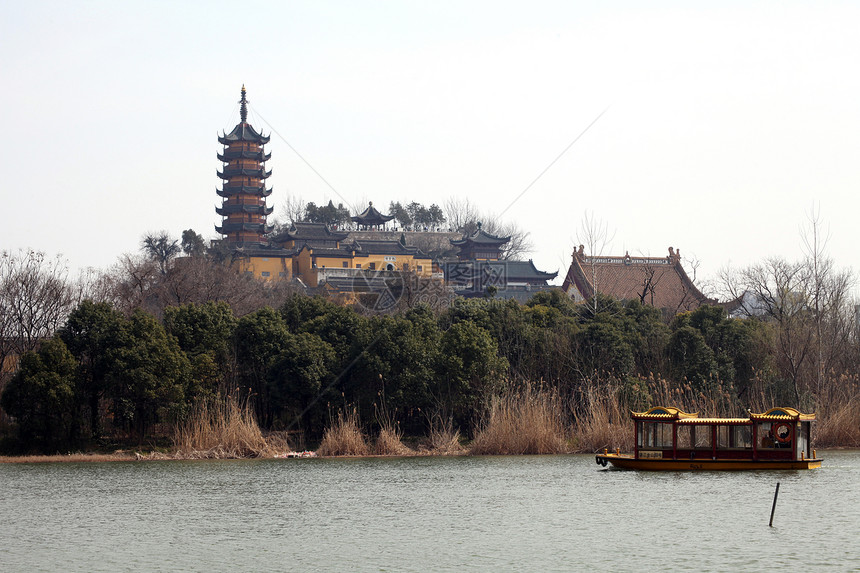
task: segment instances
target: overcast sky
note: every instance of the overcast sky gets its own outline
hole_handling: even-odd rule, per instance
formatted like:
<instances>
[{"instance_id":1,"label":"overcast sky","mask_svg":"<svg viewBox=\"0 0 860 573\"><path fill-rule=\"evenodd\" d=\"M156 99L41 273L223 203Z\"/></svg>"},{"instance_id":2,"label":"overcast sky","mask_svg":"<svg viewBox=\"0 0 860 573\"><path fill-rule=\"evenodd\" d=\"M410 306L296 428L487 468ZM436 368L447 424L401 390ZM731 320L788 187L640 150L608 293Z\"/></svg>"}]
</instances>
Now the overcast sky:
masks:
<instances>
[{"instance_id":1,"label":"overcast sky","mask_svg":"<svg viewBox=\"0 0 860 573\"><path fill-rule=\"evenodd\" d=\"M2 209L0 213L0 249L32 248L64 256L73 269L110 267L122 253L137 251L142 234L163 229L178 237L186 227L215 238L218 134L236 125L240 87L247 85L252 125L271 134L272 204L279 211L289 193L317 203L342 202L360 211L369 200L385 208L393 200L443 204L450 196L465 197L485 211L501 212L531 234L537 268L565 273L585 214L605 222L614 238L603 254L665 256L670 245L699 261L698 276L707 280L727 265L743 267L775 254L793 260L802 256L801 229L815 207L829 236L828 251L840 267L858 268L860 164L860 12L859 2L498 2L438 1L428 2L17 2L4 5L0 31ZM567 147L571 146L533 185L529 186Z\"/></svg>"}]
</instances>

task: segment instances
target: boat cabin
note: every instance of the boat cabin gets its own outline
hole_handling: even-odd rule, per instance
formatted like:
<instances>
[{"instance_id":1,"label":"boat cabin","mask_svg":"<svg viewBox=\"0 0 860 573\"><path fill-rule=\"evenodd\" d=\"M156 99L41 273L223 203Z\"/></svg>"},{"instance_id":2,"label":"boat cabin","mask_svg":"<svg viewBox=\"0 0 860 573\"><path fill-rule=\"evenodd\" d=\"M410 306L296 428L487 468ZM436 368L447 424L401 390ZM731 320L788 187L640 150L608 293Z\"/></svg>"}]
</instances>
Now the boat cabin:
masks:
<instances>
[{"instance_id":1,"label":"boat cabin","mask_svg":"<svg viewBox=\"0 0 860 573\"><path fill-rule=\"evenodd\" d=\"M697 413L686 413L676 408L666 407L655 407L643 413L632 413L636 429L635 458L707 459L801 459L813 457L810 442L810 426L815 414L803 414L793 408L773 408L762 414L750 413L749 418L700 418Z\"/></svg>"},{"instance_id":2,"label":"boat cabin","mask_svg":"<svg viewBox=\"0 0 860 573\"><path fill-rule=\"evenodd\" d=\"M803 469L821 466L811 445L811 423L815 418L815 414L804 414L792 408L773 408L762 414L751 413L745 418L704 418L695 413L688 413L674 407L654 407L645 412L630 412L634 422L635 442L633 454L598 454L597 463L604 465L609 462L616 466L637 469Z\"/></svg>"}]
</instances>

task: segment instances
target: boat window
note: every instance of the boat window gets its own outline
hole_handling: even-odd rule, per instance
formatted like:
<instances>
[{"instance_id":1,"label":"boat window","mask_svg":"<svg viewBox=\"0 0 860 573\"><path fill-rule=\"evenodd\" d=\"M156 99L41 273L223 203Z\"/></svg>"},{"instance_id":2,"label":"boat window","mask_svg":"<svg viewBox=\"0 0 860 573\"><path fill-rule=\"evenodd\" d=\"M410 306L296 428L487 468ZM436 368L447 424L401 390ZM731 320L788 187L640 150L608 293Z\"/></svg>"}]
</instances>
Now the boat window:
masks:
<instances>
[{"instance_id":1,"label":"boat window","mask_svg":"<svg viewBox=\"0 0 860 573\"><path fill-rule=\"evenodd\" d=\"M694 426L695 430L694 431L695 448L712 448L712 426L706 425L700 425L698 426Z\"/></svg>"},{"instance_id":2,"label":"boat window","mask_svg":"<svg viewBox=\"0 0 860 573\"><path fill-rule=\"evenodd\" d=\"M719 425L716 429L717 439L717 448L723 448L723 449L731 447L730 438L730 426L723 425Z\"/></svg>"},{"instance_id":3,"label":"boat window","mask_svg":"<svg viewBox=\"0 0 860 573\"><path fill-rule=\"evenodd\" d=\"M672 423L646 422L641 422L640 429L637 433L638 447L668 448L672 447Z\"/></svg>"},{"instance_id":4,"label":"boat window","mask_svg":"<svg viewBox=\"0 0 860 573\"><path fill-rule=\"evenodd\" d=\"M779 447L779 443L774 436L772 429L772 422L763 422L758 424L757 431L760 449L773 449Z\"/></svg>"},{"instance_id":5,"label":"boat window","mask_svg":"<svg viewBox=\"0 0 860 573\"><path fill-rule=\"evenodd\" d=\"M810 423L808 422L801 422L797 430L796 443L796 458L801 459L801 453L808 456L809 455L808 446L808 442Z\"/></svg>"},{"instance_id":6,"label":"boat window","mask_svg":"<svg viewBox=\"0 0 860 573\"><path fill-rule=\"evenodd\" d=\"M738 448L746 448L748 449L752 447L751 430L751 426L746 425L731 426L732 436L731 447Z\"/></svg>"},{"instance_id":7,"label":"boat window","mask_svg":"<svg viewBox=\"0 0 860 573\"><path fill-rule=\"evenodd\" d=\"M692 431L695 426L689 425L680 425L679 423L677 430L677 448L682 449L690 449L692 446Z\"/></svg>"}]
</instances>

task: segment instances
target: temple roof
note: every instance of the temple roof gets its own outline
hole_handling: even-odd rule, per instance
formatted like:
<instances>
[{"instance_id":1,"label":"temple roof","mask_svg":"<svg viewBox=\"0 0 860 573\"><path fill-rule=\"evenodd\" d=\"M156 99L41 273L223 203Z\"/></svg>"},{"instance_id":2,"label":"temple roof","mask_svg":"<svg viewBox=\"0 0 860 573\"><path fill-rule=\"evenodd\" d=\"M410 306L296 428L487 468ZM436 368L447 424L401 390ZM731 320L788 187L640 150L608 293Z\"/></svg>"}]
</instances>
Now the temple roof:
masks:
<instances>
[{"instance_id":1,"label":"temple roof","mask_svg":"<svg viewBox=\"0 0 860 573\"><path fill-rule=\"evenodd\" d=\"M394 240L364 240L360 241L356 241L352 244L358 256L375 254L390 255L411 255L418 258L429 258L416 247L404 245L402 242Z\"/></svg>"},{"instance_id":2,"label":"temple roof","mask_svg":"<svg viewBox=\"0 0 860 573\"><path fill-rule=\"evenodd\" d=\"M368 207L359 215L351 217L351 220L361 225L372 226L378 226L394 219L394 216L384 215L374 208L372 202L370 202Z\"/></svg>"},{"instance_id":3,"label":"temple roof","mask_svg":"<svg viewBox=\"0 0 860 573\"><path fill-rule=\"evenodd\" d=\"M342 241L347 238L348 233L334 231L330 230L328 226L322 223L296 222L288 229L272 239L281 243L292 240L299 244L308 241Z\"/></svg>"},{"instance_id":4,"label":"temple roof","mask_svg":"<svg viewBox=\"0 0 860 573\"><path fill-rule=\"evenodd\" d=\"M481 227L481 223L478 223L477 230L473 233L464 237L459 240L451 240L450 242L452 245L464 248L470 245L479 245L483 246L488 245L496 246L500 247L510 241L511 237L498 237L485 232Z\"/></svg>"},{"instance_id":5,"label":"temple roof","mask_svg":"<svg viewBox=\"0 0 860 573\"><path fill-rule=\"evenodd\" d=\"M584 255L584 246L573 253L571 264L561 289L572 296L588 300L597 292L622 300L638 300L643 303L675 313L694 309L704 304L716 304L715 300L710 299L700 292L683 269L679 252L670 247L668 257L631 257L628 253L624 256L598 256L592 257Z\"/></svg>"},{"instance_id":6,"label":"temple roof","mask_svg":"<svg viewBox=\"0 0 860 573\"><path fill-rule=\"evenodd\" d=\"M494 286L502 286L513 283L518 284L525 283L535 285L545 284L557 276L558 272L551 273L538 270L532 260L524 261L507 261L491 260L463 261L446 262L443 268L446 276L446 280L458 282L470 281L478 278L493 277Z\"/></svg>"},{"instance_id":7,"label":"temple roof","mask_svg":"<svg viewBox=\"0 0 860 573\"><path fill-rule=\"evenodd\" d=\"M219 144L228 145L235 142L250 142L254 143L265 144L270 141L270 136L264 136L258 132L248 123L243 122L236 125L230 133L218 137Z\"/></svg>"}]
</instances>

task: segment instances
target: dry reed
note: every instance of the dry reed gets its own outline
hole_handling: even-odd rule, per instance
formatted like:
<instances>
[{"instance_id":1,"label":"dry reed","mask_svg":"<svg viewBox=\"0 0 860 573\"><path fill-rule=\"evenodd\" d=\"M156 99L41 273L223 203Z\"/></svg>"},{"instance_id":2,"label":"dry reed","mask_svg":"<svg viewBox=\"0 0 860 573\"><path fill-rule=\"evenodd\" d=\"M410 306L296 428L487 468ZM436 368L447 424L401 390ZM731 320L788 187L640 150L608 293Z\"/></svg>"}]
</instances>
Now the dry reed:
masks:
<instances>
[{"instance_id":1,"label":"dry reed","mask_svg":"<svg viewBox=\"0 0 860 573\"><path fill-rule=\"evenodd\" d=\"M535 388L531 385L526 385L522 390L499 397L492 398L488 412L488 419L476 436L470 447L470 454L476 455L495 454L501 455L522 454L555 454L567 451L566 429L562 418L563 408L557 394L553 391Z\"/></svg>"},{"instance_id":2,"label":"dry reed","mask_svg":"<svg viewBox=\"0 0 860 573\"><path fill-rule=\"evenodd\" d=\"M324 435L317 452L321 456L366 456L370 454L370 448L358 422L358 417L355 409L345 415L339 411L337 420L325 430Z\"/></svg>"},{"instance_id":3,"label":"dry reed","mask_svg":"<svg viewBox=\"0 0 860 573\"><path fill-rule=\"evenodd\" d=\"M466 452L460 441L461 435L459 429L454 428L452 417L443 417L440 413L436 413L429 418L429 431L427 448L422 447L422 453L429 455L459 455Z\"/></svg>"},{"instance_id":4,"label":"dry reed","mask_svg":"<svg viewBox=\"0 0 860 573\"><path fill-rule=\"evenodd\" d=\"M381 429L374 446L374 454L384 456L402 456L413 455L415 452L402 443L402 432L395 425L384 425Z\"/></svg>"},{"instance_id":5,"label":"dry reed","mask_svg":"<svg viewBox=\"0 0 860 573\"><path fill-rule=\"evenodd\" d=\"M623 451L630 451L633 445L632 428L628 412L619 395L619 389L608 384L601 387L594 385L590 385L585 392L587 403L581 414L574 413L574 435L575 451L582 452L594 452L604 449L612 449L619 448Z\"/></svg>"},{"instance_id":6,"label":"dry reed","mask_svg":"<svg viewBox=\"0 0 860 573\"><path fill-rule=\"evenodd\" d=\"M818 447L860 447L860 399L856 396L842 403L830 404L821 413L813 433L814 444Z\"/></svg>"},{"instance_id":7,"label":"dry reed","mask_svg":"<svg viewBox=\"0 0 860 573\"><path fill-rule=\"evenodd\" d=\"M231 396L226 399L204 401L198 404L190 418L177 426L174 433L175 457L186 459L219 459L273 457L276 453L288 449L288 444L284 443L273 444L264 438L248 401L241 404Z\"/></svg>"}]
</instances>

